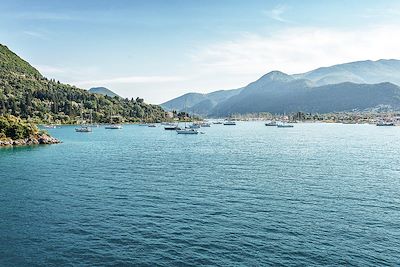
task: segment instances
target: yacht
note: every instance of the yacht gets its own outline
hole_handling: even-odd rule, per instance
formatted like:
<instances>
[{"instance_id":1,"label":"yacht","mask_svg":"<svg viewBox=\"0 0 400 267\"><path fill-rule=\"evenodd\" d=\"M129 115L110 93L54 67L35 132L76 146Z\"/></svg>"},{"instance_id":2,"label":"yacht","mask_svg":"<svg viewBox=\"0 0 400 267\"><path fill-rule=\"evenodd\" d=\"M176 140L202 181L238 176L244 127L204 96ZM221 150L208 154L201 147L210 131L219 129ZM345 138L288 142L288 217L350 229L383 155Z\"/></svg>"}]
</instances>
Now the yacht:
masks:
<instances>
[{"instance_id":1,"label":"yacht","mask_svg":"<svg viewBox=\"0 0 400 267\"><path fill-rule=\"evenodd\" d=\"M269 121L265 123L265 126L277 126L277 125L276 121Z\"/></svg>"},{"instance_id":2,"label":"yacht","mask_svg":"<svg viewBox=\"0 0 400 267\"><path fill-rule=\"evenodd\" d=\"M88 126L83 126L83 125L79 128L75 128L75 131L78 132L92 132L92 128Z\"/></svg>"},{"instance_id":3,"label":"yacht","mask_svg":"<svg viewBox=\"0 0 400 267\"><path fill-rule=\"evenodd\" d=\"M236 125L236 122L234 121L232 121L228 120L230 121L226 121L222 124L225 125Z\"/></svg>"},{"instance_id":4,"label":"yacht","mask_svg":"<svg viewBox=\"0 0 400 267\"><path fill-rule=\"evenodd\" d=\"M200 124L196 123L194 123L190 125L189 128L194 129L199 129L200 128Z\"/></svg>"},{"instance_id":5,"label":"yacht","mask_svg":"<svg viewBox=\"0 0 400 267\"><path fill-rule=\"evenodd\" d=\"M177 126L179 125L172 124L170 125L165 125L164 128L166 130L180 130L181 128Z\"/></svg>"},{"instance_id":6,"label":"yacht","mask_svg":"<svg viewBox=\"0 0 400 267\"><path fill-rule=\"evenodd\" d=\"M381 121L377 123L376 126L395 126L394 122Z\"/></svg>"},{"instance_id":7,"label":"yacht","mask_svg":"<svg viewBox=\"0 0 400 267\"><path fill-rule=\"evenodd\" d=\"M122 129L122 126L118 124L113 124L105 126L105 129Z\"/></svg>"},{"instance_id":8,"label":"yacht","mask_svg":"<svg viewBox=\"0 0 400 267\"><path fill-rule=\"evenodd\" d=\"M81 127L77 128L75 128L76 133L77 132L81 132L84 133L92 132L92 128L88 125L83 125L82 123ZM92 123L92 110L90 110L90 126ZM81 111L81 118L83 122L83 114Z\"/></svg>"},{"instance_id":9,"label":"yacht","mask_svg":"<svg viewBox=\"0 0 400 267\"><path fill-rule=\"evenodd\" d=\"M122 129L122 125L118 124L115 124L113 121L112 113L110 113L110 125L105 126L105 129Z\"/></svg>"},{"instance_id":10,"label":"yacht","mask_svg":"<svg viewBox=\"0 0 400 267\"><path fill-rule=\"evenodd\" d=\"M187 128L183 129L180 129L175 131L179 134L196 134L200 133L195 129Z\"/></svg>"}]
</instances>

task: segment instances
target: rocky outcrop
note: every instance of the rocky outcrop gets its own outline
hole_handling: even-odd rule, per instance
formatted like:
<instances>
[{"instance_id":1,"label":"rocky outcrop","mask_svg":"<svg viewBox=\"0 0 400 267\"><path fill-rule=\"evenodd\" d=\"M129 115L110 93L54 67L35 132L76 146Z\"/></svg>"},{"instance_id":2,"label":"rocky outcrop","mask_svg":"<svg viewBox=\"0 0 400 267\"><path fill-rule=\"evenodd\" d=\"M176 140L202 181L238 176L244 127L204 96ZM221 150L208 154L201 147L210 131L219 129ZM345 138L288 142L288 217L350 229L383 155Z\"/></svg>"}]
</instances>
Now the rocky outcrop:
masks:
<instances>
[{"instance_id":1,"label":"rocky outcrop","mask_svg":"<svg viewBox=\"0 0 400 267\"><path fill-rule=\"evenodd\" d=\"M56 144L61 143L61 141L57 139L46 134L40 134L42 135L33 136L23 139L18 139L14 140L10 138L6 138L0 139L0 147L3 146L23 146L30 145L51 144Z\"/></svg>"}]
</instances>

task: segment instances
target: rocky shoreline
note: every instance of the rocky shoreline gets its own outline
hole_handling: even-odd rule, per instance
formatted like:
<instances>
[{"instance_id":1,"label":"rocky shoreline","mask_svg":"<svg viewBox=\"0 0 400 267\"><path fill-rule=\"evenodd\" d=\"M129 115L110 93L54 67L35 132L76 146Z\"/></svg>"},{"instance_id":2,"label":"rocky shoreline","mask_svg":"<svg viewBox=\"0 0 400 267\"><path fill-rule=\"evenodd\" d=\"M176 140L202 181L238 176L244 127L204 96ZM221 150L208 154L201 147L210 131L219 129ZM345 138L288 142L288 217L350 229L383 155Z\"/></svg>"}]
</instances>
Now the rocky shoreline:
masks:
<instances>
[{"instance_id":1,"label":"rocky shoreline","mask_svg":"<svg viewBox=\"0 0 400 267\"><path fill-rule=\"evenodd\" d=\"M18 139L14 140L10 138L6 138L0 139L0 147L11 146L27 146L31 145L52 144L56 144L61 143L61 141L57 139L46 134L40 134L42 135L33 136L23 139Z\"/></svg>"}]
</instances>

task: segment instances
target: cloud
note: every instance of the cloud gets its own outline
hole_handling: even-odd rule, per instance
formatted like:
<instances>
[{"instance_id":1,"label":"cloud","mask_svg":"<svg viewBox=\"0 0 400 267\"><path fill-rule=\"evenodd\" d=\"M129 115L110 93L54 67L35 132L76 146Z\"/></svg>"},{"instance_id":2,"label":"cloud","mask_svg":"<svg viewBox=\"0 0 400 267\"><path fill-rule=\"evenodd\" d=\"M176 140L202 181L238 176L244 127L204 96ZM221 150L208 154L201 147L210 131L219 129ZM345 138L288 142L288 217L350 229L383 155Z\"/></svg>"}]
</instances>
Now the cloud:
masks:
<instances>
[{"instance_id":1,"label":"cloud","mask_svg":"<svg viewBox=\"0 0 400 267\"><path fill-rule=\"evenodd\" d=\"M299 27L292 27L265 35L257 34L243 34L232 40L213 44L196 50L191 55L194 62L199 65L199 68L211 73L243 75L250 74L263 74L270 70L277 69L290 73L302 72L318 67L358 60L388 58L400 58L400 28L396 25L383 25L350 30L342 30L327 28Z\"/></svg>"},{"instance_id":2,"label":"cloud","mask_svg":"<svg viewBox=\"0 0 400 267\"><path fill-rule=\"evenodd\" d=\"M290 22L290 21L283 18L283 14L287 11L288 7L289 6L283 5L279 5L270 10L269 10L262 12L270 18L277 21L282 22L286 22L284 23Z\"/></svg>"}]
</instances>

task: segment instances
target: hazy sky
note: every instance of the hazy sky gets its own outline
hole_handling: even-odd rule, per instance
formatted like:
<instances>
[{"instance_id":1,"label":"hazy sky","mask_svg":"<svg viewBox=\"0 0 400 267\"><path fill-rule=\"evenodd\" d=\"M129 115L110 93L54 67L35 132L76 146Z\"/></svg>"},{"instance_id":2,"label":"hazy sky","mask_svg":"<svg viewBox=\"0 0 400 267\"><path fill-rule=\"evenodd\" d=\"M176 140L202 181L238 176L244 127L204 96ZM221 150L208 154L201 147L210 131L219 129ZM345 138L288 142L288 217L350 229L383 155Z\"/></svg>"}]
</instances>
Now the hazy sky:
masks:
<instances>
[{"instance_id":1,"label":"hazy sky","mask_svg":"<svg viewBox=\"0 0 400 267\"><path fill-rule=\"evenodd\" d=\"M144 0L140 1L106 0L34 0L0 0L0 42L27 60L46 76L84 88L95 86L105 86L125 97L143 97L149 103L160 103L190 91L203 92L241 87L270 71L276 69L289 73L303 72L317 67L357 60L388 58L400 58L400 1L367 0L347 1L302 1L168 0Z\"/></svg>"}]
</instances>

